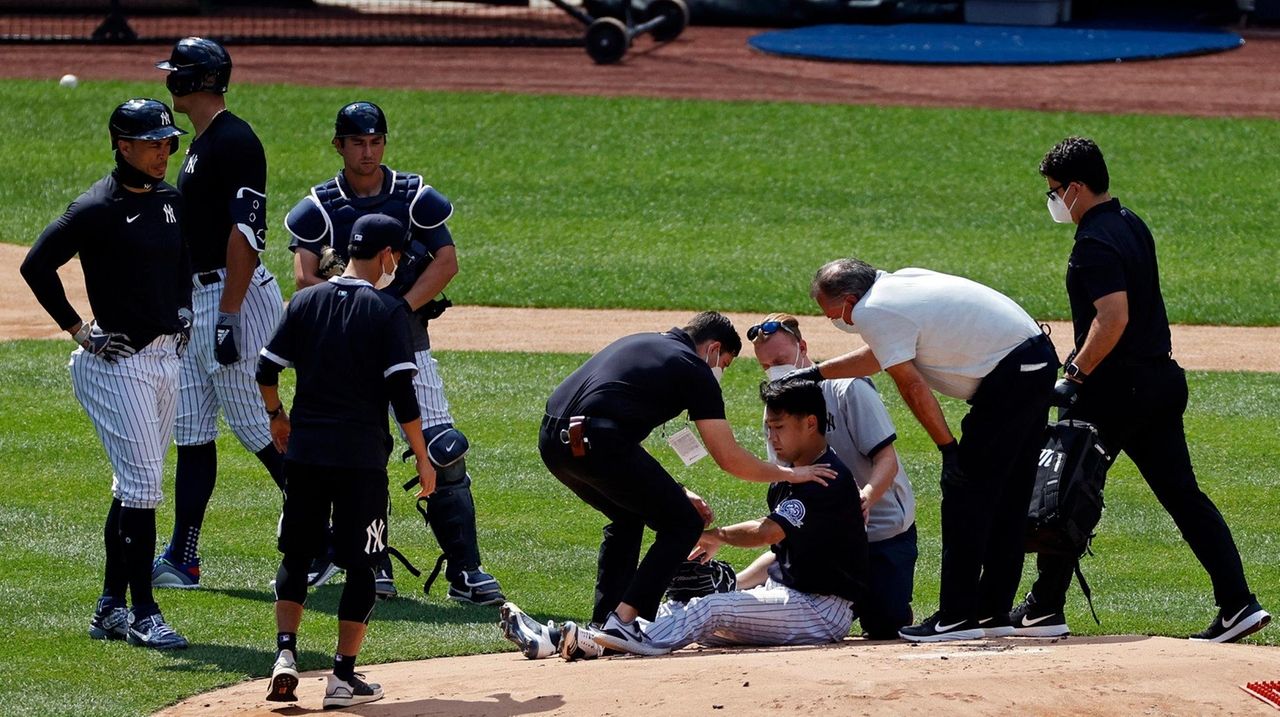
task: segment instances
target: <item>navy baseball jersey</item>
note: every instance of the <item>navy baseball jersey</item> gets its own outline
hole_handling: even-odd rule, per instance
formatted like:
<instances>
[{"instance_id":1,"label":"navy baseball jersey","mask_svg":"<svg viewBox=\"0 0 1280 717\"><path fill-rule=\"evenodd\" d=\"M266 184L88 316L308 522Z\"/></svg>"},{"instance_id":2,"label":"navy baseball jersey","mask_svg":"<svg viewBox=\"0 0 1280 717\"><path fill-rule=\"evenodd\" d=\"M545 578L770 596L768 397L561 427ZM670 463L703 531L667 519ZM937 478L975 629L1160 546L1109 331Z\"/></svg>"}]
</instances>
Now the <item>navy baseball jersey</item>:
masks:
<instances>
[{"instance_id":1,"label":"navy baseball jersey","mask_svg":"<svg viewBox=\"0 0 1280 717\"><path fill-rule=\"evenodd\" d=\"M688 410L689 420L724 419L726 414L721 389L704 358L697 355L693 339L683 329L673 328L666 332L636 334L621 338L601 350L561 383L547 402L546 413L559 419L579 415L612 420L620 426L629 438L641 442L654 428Z\"/></svg>"},{"instance_id":2,"label":"navy baseball jersey","mask_svg":"<svg viewBox=\"0 0 1280 717\"><path fill-rule=\"evenodd\" d=\"M176 184L186 200L187 212L183 228L190 249L193 272L207 272L225 267L228 236L233 226L238 227L259 254L265 249L266 231L266 159L262 145L249 124L225 109L215 116L209 126L190 143Z\"/></svg>"},{"instance_id":3,"label":"navy baseball jersey","mask_svg":"<svg viewBox=\"0 0 1280 717\"><path fill-rule=\"evenodd\" d=\"M776 581L802 592L821 595L835 595L858 604L864 595L869 561L858 487L849 470L829 447L813 464L829 464L838 473L825 487L813 482L800 484L772 483L766 497L771 514L767 517L782 527L786 538L771 547L777 559L768 571Z\"/></svg>"},{"instance_id":4,"label":"navy baseball jersey","mask_svg":"<svg viewBox=\"0 0 1280 717\"><path fill-rule=\"evenodd\" d=\"M362 280L337 276L327 282L306 288L294 295L276 332L260 355L280 367L295 367L298 382L291 412L292 428L286 458L307 464L359 468L384 469L393 444L388 428L387 407L391 399L384 379L399 371L417 371L408 332L408 316L401 302Z\"/></svg>"},{"instance_id":5,"label":"navy baseball jersey","mask_svg":"<svg viewBox=\"0 0 1280 717\"><path fill-rule=\"evenodd\" d=\"M127 334L134 348L144 347L158 336L179 332L178 308L191 306L192 286L181 229L184 209L182 198L172 186L160 181L149 192L132 192L120 184L114 173L100 180L70 204L65 212L44 230L22 264L21 271L43 307L64 331L75 324L79 316L68 300L56 270L79 253L90 305L97 323L106 331Z\"/></svg>"}]
</instances>

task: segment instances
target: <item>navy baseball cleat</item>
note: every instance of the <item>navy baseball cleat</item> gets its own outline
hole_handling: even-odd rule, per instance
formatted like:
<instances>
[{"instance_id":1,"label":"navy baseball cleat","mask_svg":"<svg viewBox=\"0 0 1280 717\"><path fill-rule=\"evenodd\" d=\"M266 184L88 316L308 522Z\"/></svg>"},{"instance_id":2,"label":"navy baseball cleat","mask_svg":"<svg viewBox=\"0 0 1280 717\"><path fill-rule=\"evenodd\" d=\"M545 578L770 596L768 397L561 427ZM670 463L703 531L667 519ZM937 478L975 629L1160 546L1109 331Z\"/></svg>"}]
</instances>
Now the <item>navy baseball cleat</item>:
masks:
<instances>
[{"instance_id":1,"label":"navy baseball cleat","mask_svg":"<svg viewBox=\"0 0 1280 717\"><path fill-rule=\"evenodd\" d=\"M634 621L627 623L620 620L614 612L610 614L603 627L592 635L592 641L601 647L637 655L650 656L661 655L671 653L670 649L660 647L652 643L638 624Z\"/></svg>"},{"instance_id":2,"label":"navy baseball cleat","mask_svg":"<svg viewBox=\"0 0 1280 717\"><path fill-rule=\"evenodd\" d=\"M379 700L384 696L380 685L367 683L362 680L363 674L357 673L348 682L332 674L328 675L325 694L322 705L326 709L350 706Z\"/></svg>"},{"instance_id":3,"label":"navy baseball cleat","mask_svg":"<svg viewBox=\"0 0 1280 717\"><path fill-rule=\"evenodd\" d=\"M504 603L506 599L497 580L480 567L472 571L463 570L456 578L449 581L449 588L447 594L448 599L478 605L497 605Z\"/></svg>"},{"instance_id":4,"label":"navy baseball cleat","mask_svg":"<svg viewBox=\"0 0 1280 717\"><path fill-rule=\"evenodd\" d=\"M269 692L265 699L269 701L282 702L297 702L297 697L295 691L299 681L296 663L293 652L289 650L281 650L273 666Z\"/></svg>"},{"instance_id":5,"label":"navy baseball cleat","mask_svg":"<svg viewBox=\"0 0 1280 717\"><path fill-rule=\"evenodd\" d=\"M122 640L127 638L129 625L129 610L123 606L105 606L100 603L91 620L88 630L89 636L94 639L105 640Z\"/></svg>"},{"instance_id":6,"label":"navy baseball cleat","mask_svg":"<svg viewBox=\"0 0 1280 717\"><path fill-rule=\"evenodd\" d=\"M127 639L131 645L147 647L158 650L181 649L188 647L188 641L168 625L161 614L157 613L136 619L132 623L129 629Z\"/></svg>"},{"instance_id":7,"label":"navy baseball cleat","mask_svg":"<svg viewBox=\"0 0 1280 717\"><path fill-rule=\"evenodd\" d=\"M342 570L328 558L315 558L308 571L307 587L318 587L325 584Z\"/></svg>"},{"instance_id":8,"label":"navy baseball cleat","mask_svg":"<svg viewBox=\"0 0 1280 717\"><path fill-rule=\"evenodd\" d=\"M1225 643L1237 641L1264 628L1269 624L1271 617L1255 599L1235 611L1221 610L1210 626L1205 630L1190 636L1190 640Z\"/></svg>"},{"instance_id":9,"label":"navy baseball cleat","mask_svg":"<svg viewBox=\"0 0 1280 717\"><path fill-rule=\"evenodd\" d=\"M984 638L985 632L975 619L962 619L958 620L947 618L939 611L918 625L905 627L899 630L899 636L903 639L913 642L935 642Z\"/></svg>"},{"instance_id":10,"label":"navy baseball cleat","mask_svg":"<svg viewBox=\"0 0 1280 717\"><path fill-rule=\"evenodd\" d=\"M562 634L553 621L548 621L546 625L539 624L512 602L505 602L500 609L500 623L504 638L515 644L527 659L541 659L553 656L557 653L559 640Z\"/></svg>"},{"instance_id":11,"label":"navy baseball cleat","mask_svg":"<svg viewBox=\"0 0 1280 717\"><path fill-rule=\"evenodd\" d=\"M153 564L152 583L153 587L187 589L195 589L200 587L200 562L198 558L194 561L189 563L177 563L164 556L156 558Z\"/></svg>"}]
</instances>

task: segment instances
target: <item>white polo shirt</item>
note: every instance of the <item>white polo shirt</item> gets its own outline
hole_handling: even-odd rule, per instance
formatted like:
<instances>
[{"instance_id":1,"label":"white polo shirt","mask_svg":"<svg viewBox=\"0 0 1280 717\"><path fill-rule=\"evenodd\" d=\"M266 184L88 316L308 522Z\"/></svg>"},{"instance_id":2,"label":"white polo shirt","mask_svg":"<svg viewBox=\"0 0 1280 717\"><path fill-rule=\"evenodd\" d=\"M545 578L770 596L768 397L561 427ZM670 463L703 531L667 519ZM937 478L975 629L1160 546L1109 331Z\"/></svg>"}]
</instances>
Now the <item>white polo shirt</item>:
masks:
<instances>
[{"instance_id":1,"label":"white polo shirt","mask_svg":"<svg viewBox=\"0 0 1280 717\"><path fill-rule=\"evenodd\" d=\"M1017 303L995 290L966 278L915 268L905 268L893 273L877 271L877 280L853 308L851 315L858 332L867 343L882 368L887 368L912 360L930 387L944 395L967 400L973 396L981 380L1010 352L1025 341L1040 334L1041 328Z\"/></svg>"}]
</instances>

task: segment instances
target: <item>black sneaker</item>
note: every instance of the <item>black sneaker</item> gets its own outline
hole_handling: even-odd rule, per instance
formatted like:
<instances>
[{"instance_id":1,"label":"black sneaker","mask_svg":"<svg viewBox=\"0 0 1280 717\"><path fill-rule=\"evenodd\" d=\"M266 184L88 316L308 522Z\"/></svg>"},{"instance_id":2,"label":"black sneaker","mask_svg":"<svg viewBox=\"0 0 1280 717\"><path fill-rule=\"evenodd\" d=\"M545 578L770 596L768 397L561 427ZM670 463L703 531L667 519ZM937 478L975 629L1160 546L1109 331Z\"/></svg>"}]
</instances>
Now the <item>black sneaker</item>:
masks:
<instances>
[{"instance_id":1,"label":"black sneaker","mask_svg":"<svg viewBox=\"0 0 1280 717\"><path fill-rule=\"evenodd\" d=\"M1011 636L1015 634L1015 632L1007 612L978 620L978 626L984 631L984 636L989 638Z\"/></svg>"},{"instance_id":2,"label":"black sneaker","mask_svg":"<svg viewBox=\"0 0 1280 717\"><path fill-rule=\"evenodd\" d=\"M957 620L944 617L940 610L919 625L904 627L898 633L901 638L913 642L935 642L959 640L979 639L985 636L984 630L978 624L976 620L970 619L963 619Z\"/></svg>"},{"instance_id":3,"label":"black sneaker","mask_svg":"<svg viewBox=\"0 0 1280 717\"><path fill-rule=\"evenodd\" d=\"M93 615L87 632L91 638L101 640L122 640L127 638L130 620L130 615L127 608L122 606L106 606L100 604Z\"/></svg>"},{"instance_id":4,"label":"black sneaker","mask_svg":"<svg viewBox=\"0 0 1280 717\"><path fill-rule=\"evenodd\" d=\"M342 570L328 558L315 558L309 568L307 581L308 587L319 587L325 584Z\"/></svg>"},{"instance_id":5,"label":"black sneaker","mask_svg":"<svg viewBox=\"0 0 1280 717\"><path fill-rule=\"evenodd\" d=\"M168 625L161 614L157 613L133 620L127 635L127 641L132 645L146 647L159 650L182 649L188 647L188 641Z\"/></svg>"},{"instance_id":6,"label":"black sneaker","mask_svg":"<svg viewBox=\"0 0 1280 717\"><path fill-rule=\"evenodd\" d=\"M1009 614L1009 621L1013 628L1013 635L1025 637L1062 637L1071 634L1064 615L1061 611L1049 611L1039 606L1032 593L1028 593L1023 602Z\"/></svg>"},{"instance_id":7,"label":"black sneaker","mask_svg":"<svg viewBox=\"0 0 1280 717\"><path fill-rule=\"evenodd\" d=\"M464 570L457 576L449 581L450 586L447 593L447 599L478 605L499 605L506 601L505 597L497 580L492 576L483 571L482 566L474 570Z\"/></svg>"},{"instance_id":8,"label":"black sneaker","mask_svg":"<svg viewBox=\"0 0 1280 717\"><path fill-rule=\"evenodd\" d=\"M1190 640L1224 643L1237 641L1264 628L1269 624L1271 617L1255 599L1237 610L1230 612L1222 610L1207 629L1190 636Z\"/></svg>"}]
</instances>

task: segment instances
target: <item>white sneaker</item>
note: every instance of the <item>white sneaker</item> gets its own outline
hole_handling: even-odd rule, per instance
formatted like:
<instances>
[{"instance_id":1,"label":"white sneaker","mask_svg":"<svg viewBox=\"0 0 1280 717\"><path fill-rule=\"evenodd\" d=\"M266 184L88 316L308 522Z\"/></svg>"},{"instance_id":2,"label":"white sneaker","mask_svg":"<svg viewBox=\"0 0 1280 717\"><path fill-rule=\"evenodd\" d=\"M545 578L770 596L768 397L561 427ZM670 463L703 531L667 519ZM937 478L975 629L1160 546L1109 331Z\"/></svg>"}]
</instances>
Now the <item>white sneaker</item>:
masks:
<instances>
[{"instance_id":1,"label":"white sneaker","mask_svg":"<svg viewBox=\"0 0 1280 717\"><path fill-rule=\"evenodd\" d=\"M279 702L293 702L297 701L295 690L299 682L298 672L294 655L292 650L281 650L273 666L270 688L265 700Z\"/></svg>"},{"instance_id":2,"label":"white sneaker","mask_svg":"<svg viewBox=\"0 0 1280 717\"><path fill-rule=\"evenodd\" d=\"M380 685L363 682L361 673L356 673L350 681L343 680L333 674L328 675L325 696L322 704L325 709L349 706L380 700L384 695Z\"/></svg>"},{"instance_id":3,"label":"white sneaker","mask_svg":"<svg viewBox=\"0 0 1280 717\"><path fill-rule=\"evenodd\" d=\"M505 602L500 609L501 626L504 638L518 646L525 657L529 659L541 659L554 656L557 652L557 642L561 633L552 620L545 625L539 624L512 602Z\"/></svg>"},{"instance_id":4,"label":"white sneaker","mask_svg":"<svg viewBox=\"0 0 1280 717\"><path fill-rule=\"evenodd\" d=\"M590 628L580 627L574 622L570 621L564 624L561 629L559 645L559 654L565 661L573 661L579 659L595 659L603 656L606 650L593 640L598 633Z\"/></svg>"},{"instance_id":5,"label":"white sneaker","mask_svg":"<svg viewBox=\"0 0 1280 717\"><path fill-rule=\"evenodd\" d=\"M615 613L610 613L609 617L601 630L593 635L592 640L597 644L603 647L638 655L651 656L667 654L672 650L654 645L635 621L629 623L621 621Z\"/></svg>"}]
</instances>

